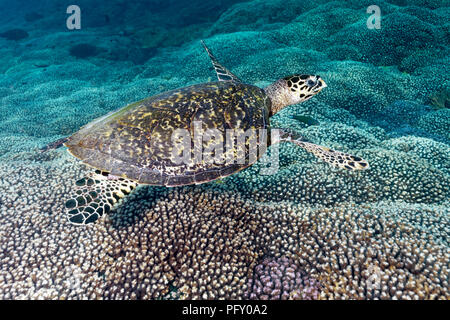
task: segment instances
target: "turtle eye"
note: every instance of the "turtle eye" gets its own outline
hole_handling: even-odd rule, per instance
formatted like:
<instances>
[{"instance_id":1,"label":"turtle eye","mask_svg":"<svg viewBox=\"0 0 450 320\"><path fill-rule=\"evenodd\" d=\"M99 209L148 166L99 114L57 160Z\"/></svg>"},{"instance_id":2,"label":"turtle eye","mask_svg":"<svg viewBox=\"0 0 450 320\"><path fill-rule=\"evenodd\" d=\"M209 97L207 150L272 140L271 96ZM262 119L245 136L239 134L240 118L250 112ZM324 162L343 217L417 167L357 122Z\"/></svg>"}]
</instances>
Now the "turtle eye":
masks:
<instances>
[{"instance_id":1,"label":"turtle eye","mask_svg":"<svg viewBox=\"0 0 450 320\"><path fill-rule=\"evenodd\" d=\"M307 85L310 87L312 87L316 85L317 83L317 81L310 79L307 81Z\"/></svg>"}]
</instances>

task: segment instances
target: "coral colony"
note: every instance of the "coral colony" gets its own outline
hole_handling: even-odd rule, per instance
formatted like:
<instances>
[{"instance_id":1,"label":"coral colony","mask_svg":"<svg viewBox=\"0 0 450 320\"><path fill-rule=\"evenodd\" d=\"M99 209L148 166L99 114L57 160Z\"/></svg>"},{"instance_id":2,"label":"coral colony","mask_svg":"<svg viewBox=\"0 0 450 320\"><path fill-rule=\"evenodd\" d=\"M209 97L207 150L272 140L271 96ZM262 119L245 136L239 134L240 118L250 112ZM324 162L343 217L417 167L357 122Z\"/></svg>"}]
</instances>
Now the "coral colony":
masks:
<instances>
[{"instance_id":1,"label":"coral colony","mask_svg":"<svg viewBox=\"0 0 450 320\"><path fill-rule=\"evenodd\" d=\"M382 16L380 28L368 28L367 19L377 11L365 11L370 4L358 0L338 1L259 0L222 2L210 6L199 0L151 9L147 1L122 2L113 0L102 6L81 1L81 28L67 29L63 19L69 16L56 1L47 1L45 7L32 3L5 7L0 17L0 299L426 299L450 299L449 280L450 112L448 108L449 64L448 10L441 1L397 0L377 1ZM66 221L64 201L73 193L75 182L93 171L68 154L66 148L38 150L48 144L71 135L92 120L128 104L162 92L216 79L207 56L198 42L203 38L227 67L247 82L262 88L290 73L320 74L329 87L306 102L283 109L270 120L273 127L290 127L312 142L363 157L370 163L370 169L358 172L335 169L292 144L279 145L277 173L269 175L259 174L268 164L263 161L226 178L199 185L172 188L141 186L120 202L120 206L91 225L77 226ZM218 310L197 309L199 313L210 315Z\"/></svg>"}]
</instances>

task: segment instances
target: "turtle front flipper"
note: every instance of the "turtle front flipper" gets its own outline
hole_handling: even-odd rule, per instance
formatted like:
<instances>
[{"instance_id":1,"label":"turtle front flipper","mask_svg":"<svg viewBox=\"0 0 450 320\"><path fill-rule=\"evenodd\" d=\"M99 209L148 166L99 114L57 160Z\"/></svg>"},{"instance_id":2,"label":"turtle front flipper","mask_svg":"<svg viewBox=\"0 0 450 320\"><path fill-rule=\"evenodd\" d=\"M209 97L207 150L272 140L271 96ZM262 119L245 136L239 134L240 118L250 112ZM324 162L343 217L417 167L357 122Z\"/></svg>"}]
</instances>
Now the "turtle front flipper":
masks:
<instances>
[{"instance_id":1,"label":"turtle front flipper","mask_svg":"<svg viewBox=\"0 0 450 320\"><path fill-rule=\"evenodd\" d=\"M340 168L351 170L365 170L369 168L369 163L365 160L359 157L351 155L350 154L334 150L329 148L305 141L301 136L297 134L284 129L278 129L280 134L278 142L290 142L295 144L301 147L314 155L318 158L328 163L333 166Z\"/></svg>"},{"instance_id":2,"label":"turtle front flipper","mask_svg":"<svg viewBox=\"0 0 450 320\"><path fill-rule=\"evenodd\" d=\"M201 39L201 42L209 57L216 72L219 81L230 81L239 82L240 84L241 80L238 77L231 72L221 64L218 61L212 53L210 49L206 46L204 42Z\"/></svg>"},{"instance_id":3,"label":"turtle front flipper","mask_svg":"<svg viewBox=\"0 0 450 320\"><path fill-rule=\"evenodd\" d=\"M74 195L66 201L65 206L69 222L79 225L93 223L106 213L110 212L120 199L132 192L136 188L138 184L134 181L109 175L108 173L97 171L90 176L85 177L77 181Z\"/></svg>"},{"instance_id":4,"label":"turtle front flipper","mask_svg":"<svg viewBox=\"0 0 450 320\"><path fill-rule=\"evenodd\" d=\"M307 142L296 140L292 140L291 142L301 147L314 155L318 158L328 163L333 166L345 169L352 170L365 170L369 168L369 165L367 161L359 157L351 155L347 153L342 152L330 149L330 148L322 146Z\"/></svg>"}]
</instances>

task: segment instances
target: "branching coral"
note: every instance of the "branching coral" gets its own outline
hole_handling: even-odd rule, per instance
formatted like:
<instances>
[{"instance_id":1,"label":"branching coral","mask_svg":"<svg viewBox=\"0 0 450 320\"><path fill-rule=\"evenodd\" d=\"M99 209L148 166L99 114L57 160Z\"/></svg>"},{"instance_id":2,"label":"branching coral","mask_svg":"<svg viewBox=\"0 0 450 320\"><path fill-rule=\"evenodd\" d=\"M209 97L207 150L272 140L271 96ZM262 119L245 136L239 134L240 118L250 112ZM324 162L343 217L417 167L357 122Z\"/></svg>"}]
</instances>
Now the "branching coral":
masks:
<instances>
[{"instance_id":1,"label":"branching coral","mask_svg":"<svg viewBox=\"0 0 450 320\"><path fill-rule=\"evenodd\" d=\"M305 274L293 260L285 257L276 259L272 258L266 258L259 264L255 268L253 278L249 279L247 298L256 299L271 299L275 300L284 299L282 300L290 299L307 300L318 299L320 290L320 285L316 280L308 278Z\"/></svg>"},{"instance_id":2,"label":"branching coral","mask_svg":"<svg viewBox=\"0 0 450 320\"><path fill-rule=\"evenodd\" d=\"M450 121L450 109L440 109L436 111L430 113L420 118L418 124L419 127L431 133L442 137L448 141L450 141L450 130L448 130Z\"/></svg>"},{"instance_id":3,"label":"branching coral","mask_svg":"<svg viewBox=\"0 0 450 320\"><path fill-rule=\"evenodd\" d=\"M261 297L259 281L274 264L286 275L290 272L285 263L296 265L296 280L287 284L290 298L354 299L375 298L450 298L448 279L449 248L448 212L446 205L419 205L402 202L363 204L342 203L332 208L321 206L311 208L285 201L277 203L247 199L238 191L220 190L211 185L170 189L149 187L140 188L134 195L125 200L121 208L96 224L81 228L68 224L63 215L63 202L75 179L83 175L84 170L64 153L54 152L46 158L30 153L1 164L1 239L0 298L38 298L57 299L80 298L103 299L142 299L175 297L200 299ZM311 177L306 174L300 188L310 192L315 185L305 183ZM260 185L255 191L269 190L269 185ZM232 182L227 180L218 188ZM309 286L315 289L308 293Z\"/></svg>"},{"instance_id":4,"label":"branching coral","mask_svg":"<svg viewBox=\"0 0 450 320\"><path fill-rule=\"evenodd\" d=\"M144 5L128 5L124 2L110 8L106 16L99 14L86 17L92 32L80 34L77 43L95 43L98 47L74 45L73 33L36 32L25 48L21 42L11 43L16 49L0 48L5 63L0 64L0 133L0 299L202 299L225 298L342 299L449 299L449 205L450 185L448 157L449 109L427 110L427 99L447 84L446 27L439 22L448 13L444 8L428 9L412 5L398 6L383 2L382 30L368 30L360 1L270 1L253 0L226 8L212 27L201 19L186 27L183 20L197 6L176 15L164 6L157 13L142 14ZM139 31L153 26L169 30L195 31L188 39L203 34L222 62L246 82L262 86L290 73L319 73L330 86L317 98L282 111L273 118L273 125L291 127L314 142L367 158L372 169L360 173L333 169L292 145L280 145L279 171L273 176L260 175L261 162L231 177L205 185L180 188L142 187L124 201L120 208L95 224L77 228L66 221L63 204L74 183L88 171L63 151L40 153L33 150L73 132L96 117L127 104L166 90L215 79L208 60L197 41L182 43L183 34L169 42L151 39L150 50L139 48ZM320 121L318 125L305 128L289 117L295 114L308 114ZM28 36L25 31L11 31L0 36L18 40ZM416 130L426 132L421 138L409 136ZM55 21L50 15L41 21L51 24ZM123 28L125 21L136 23L132 28ZM112 32L98 32L106 23ZM114 16L117 28L108 22Z\"/></svg>"}]
</instances>

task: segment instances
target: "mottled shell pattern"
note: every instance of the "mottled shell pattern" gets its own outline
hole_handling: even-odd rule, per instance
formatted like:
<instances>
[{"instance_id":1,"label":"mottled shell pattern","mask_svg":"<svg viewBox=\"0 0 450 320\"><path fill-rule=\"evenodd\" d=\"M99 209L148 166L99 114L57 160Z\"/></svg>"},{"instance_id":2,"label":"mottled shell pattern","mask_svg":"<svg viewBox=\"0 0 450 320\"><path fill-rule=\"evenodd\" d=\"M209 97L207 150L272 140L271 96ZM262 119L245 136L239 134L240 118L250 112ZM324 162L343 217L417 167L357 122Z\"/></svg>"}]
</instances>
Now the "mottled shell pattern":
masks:
<instances>
[{"instance_id":1,"label":"mottled shell pattern","mask_svg":"<svg viewBox=\"0 0 450 320\"><path fill-rule=\"evenodd\" d=\"M206 182L230 175L251 165L264 154L267 147L265 139L260 135L262 131L267 136L267 131L258 129L269 129L269 114L271 103L264 90L252 85L231 81L220 81L195 85L162 93L132 104L96 120L87 125L70 137L65 143L70 153L92 167L108 172L112 175L129 179L141 184L175 186ZM207 161L203 158L199 160L195 158L194 151L201 145L203 150L208 150L209 141L204 139L199 144L193 128L201 122L201 130L217 129L219 133L218 142L223 143L227 137L227 131L234 130L251 132L245 144L234 143L230 148L224 149L224 158L229 153L245 153L245 163L229 163L225 161ZM184 150L174 150L173 133L179 129L185 129L190 133L191 161L176 163L173 155ZM250 143L257 143L260 151L252 157L247 157L249 152L256 149L250 147Z\"/></svg>"}]
</instances>

